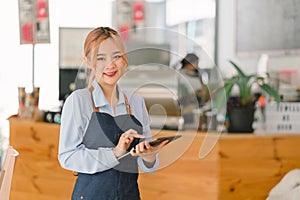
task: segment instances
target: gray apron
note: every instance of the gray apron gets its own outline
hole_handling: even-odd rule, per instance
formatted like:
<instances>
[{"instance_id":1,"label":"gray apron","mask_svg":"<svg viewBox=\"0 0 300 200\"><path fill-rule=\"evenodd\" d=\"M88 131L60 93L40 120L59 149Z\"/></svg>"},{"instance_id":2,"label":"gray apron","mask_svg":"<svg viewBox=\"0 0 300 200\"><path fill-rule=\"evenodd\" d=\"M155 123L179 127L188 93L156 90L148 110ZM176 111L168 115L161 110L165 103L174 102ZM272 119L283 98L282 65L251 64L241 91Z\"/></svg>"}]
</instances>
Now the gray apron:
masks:
<instances>
[{"instance_id":1,"label":"gray apron","mask_svg":"<svg viewBox=\"0 0 300 200\"><path fill-rule=\"evenodd\" d=\"M78 173L78 175L72 195L72 200L128 200L139 200L140 198L139 190L137 181L138 177L138 171L137 158L130 155L119 160L120 164L111 169L93 174ZM143 131L142 125L132 114L128 102L127 97L124 95L127 108L127 114L125 114L114 117L106 113L99 112L99 109L94 106L94 112L93 112L87 129L84 135L83 142L82 142L88 149L98 149L99 147L112 148L116 146L121 135L129 129L133 129L140 133ZM134 139L127 151L130 151L133 147L139 143L139 139ZM102 162L98 161L95 158L95 162ZM91 94L93 89L91 88Z\"/></svg>"}]
</instances>

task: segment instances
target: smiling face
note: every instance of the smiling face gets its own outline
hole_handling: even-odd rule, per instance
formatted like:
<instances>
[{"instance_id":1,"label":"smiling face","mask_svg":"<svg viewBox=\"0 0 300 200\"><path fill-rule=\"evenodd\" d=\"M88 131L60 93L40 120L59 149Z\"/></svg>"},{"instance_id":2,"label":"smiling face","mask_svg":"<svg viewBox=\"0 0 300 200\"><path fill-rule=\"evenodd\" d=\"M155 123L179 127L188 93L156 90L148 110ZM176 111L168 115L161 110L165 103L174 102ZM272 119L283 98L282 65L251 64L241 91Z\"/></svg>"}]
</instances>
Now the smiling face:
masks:
<instances>
[{"instance_id":1,"label":"smiling face","mask_svg":"<svg viewBox=\"0 0 300 200\"><path fill-rule=\"evenodd\" d=\"M124 54L123 53L119 46L117 41L113 38L108 38L102 42L99 47L98 50L96 57L95 73L95 77L98 83L102 86L114 86L118 83L117 82L121 76L125 71L127 67L127 65L122 56Z\"/></svg>"},{"instance_id":2,"label":"smiling face","mask_svg":"<svg viewBox=\"0 0 300 200\"><path fill-rule=\"evenodd\" d=\"M114 86L115 87L119 79L124 72L128 65L128 62L126 57L124 45L118 32L108 27L99 27L92 30L87 36L84 43L84 59L91 70L89 81L89 87L95 78L102 87Z\"/></svg>"}]
</instances>

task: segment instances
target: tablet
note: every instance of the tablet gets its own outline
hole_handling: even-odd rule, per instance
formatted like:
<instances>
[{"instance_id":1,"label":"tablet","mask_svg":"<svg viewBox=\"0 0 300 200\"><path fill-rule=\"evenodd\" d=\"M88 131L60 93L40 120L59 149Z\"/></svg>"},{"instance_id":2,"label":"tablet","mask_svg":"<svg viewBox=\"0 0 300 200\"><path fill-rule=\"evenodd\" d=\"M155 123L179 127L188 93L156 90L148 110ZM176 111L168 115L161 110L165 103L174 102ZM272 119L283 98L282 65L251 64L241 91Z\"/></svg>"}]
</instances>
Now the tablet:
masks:
<instances>
[{"instance_id":1,"label":"tablet","mask_svg":"<svg viewBox=\"0 0 300 200\"><path fill-rule=\"evenodd\" d=\"M168 141L167 144L181 137L183 135L176 135L174 136L170 136L160 137L153 140L149 142L150 145L154 147L155 147L162 143L162 142L167 140ZM130 152L128 152L126 153L117 159L120 159L118 160L122 159L122 158L127 156L130 155Z\"/></svg>"},{"instance_id":2,"label":"tablet","mask_svg":"<svg viewBox=\"0 0 300 200\"><path fill-rule=\"evenodd\" d=\"M159 145L163 142L167 140L168 141L167 144L181 137L181 135L174 135L176 136L171 136L161 137L157 138L152 141L149 142L150 145L154 147L158 146Z\"/></svg>"}]
</instances>

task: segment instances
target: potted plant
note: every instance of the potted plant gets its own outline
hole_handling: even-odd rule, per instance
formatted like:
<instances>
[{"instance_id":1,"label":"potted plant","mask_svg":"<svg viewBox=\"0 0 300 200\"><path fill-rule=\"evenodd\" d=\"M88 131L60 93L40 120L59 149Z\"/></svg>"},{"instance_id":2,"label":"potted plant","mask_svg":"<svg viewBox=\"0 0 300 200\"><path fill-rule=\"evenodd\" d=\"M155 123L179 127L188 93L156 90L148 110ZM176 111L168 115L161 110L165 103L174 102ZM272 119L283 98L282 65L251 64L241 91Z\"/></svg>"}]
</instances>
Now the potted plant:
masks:
<instances>
[{"instance_id":1,"label":"potted plant","mask_svg":"<svg viewBox=\"0 0 300 200\"><path fill-rule=\"evenodd\" d=\"M252 124L254 120L255 104L256 100L255 95L252 91L252 87L256 84L261 90L263 92L271 97L278 103L279 103L281 99L278 91L269 85L266 78L255 74L246 75L237 64L230 60L231 65L237 70L237 75L224 79L224 84L217 89L213 100L213 106L219 111L226 106L229 125L228 132L252 133L253 131ZM238 95L232 98L232 91L235 85L239 88Z\"/></svg>"}]
</instances>

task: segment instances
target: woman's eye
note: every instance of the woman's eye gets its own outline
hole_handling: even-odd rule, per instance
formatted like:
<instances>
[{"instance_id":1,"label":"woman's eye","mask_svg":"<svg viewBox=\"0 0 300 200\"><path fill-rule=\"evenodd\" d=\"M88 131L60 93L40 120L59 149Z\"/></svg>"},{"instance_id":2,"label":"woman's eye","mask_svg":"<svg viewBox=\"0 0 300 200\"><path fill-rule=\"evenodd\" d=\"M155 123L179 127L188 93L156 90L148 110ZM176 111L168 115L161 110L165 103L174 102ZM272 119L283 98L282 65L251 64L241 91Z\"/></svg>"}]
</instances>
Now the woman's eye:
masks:
<instances>
[{"instance_id":1,"label":"woman's eye","mask_svg":"<svg viewBox=\"0 0 300 200\"><path fill-rule=\"evenodd\" d=\"M97 60L102 61L106 60L105 59L104 57L98 57Z\"/></svg>"},{"instance_id":2,"label":"woman's eye","mask_svg":"<svg viewBox=\"0 0 300 200\"><path fill-rule=\"evenodd\" d=\"M114 58L114 60L116 60L120 58L122 56L120 55L115 55Z\"/></svg>"}]
</instances>

